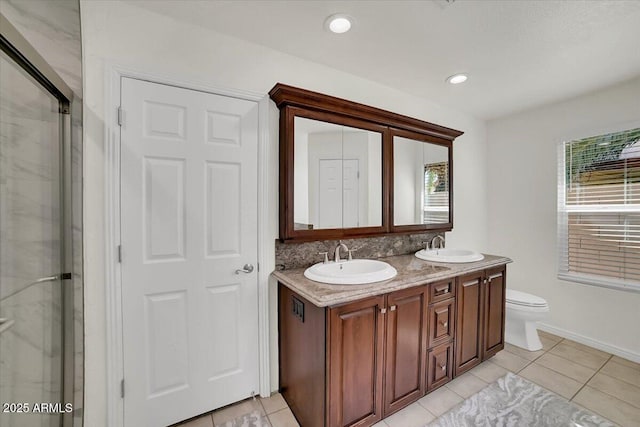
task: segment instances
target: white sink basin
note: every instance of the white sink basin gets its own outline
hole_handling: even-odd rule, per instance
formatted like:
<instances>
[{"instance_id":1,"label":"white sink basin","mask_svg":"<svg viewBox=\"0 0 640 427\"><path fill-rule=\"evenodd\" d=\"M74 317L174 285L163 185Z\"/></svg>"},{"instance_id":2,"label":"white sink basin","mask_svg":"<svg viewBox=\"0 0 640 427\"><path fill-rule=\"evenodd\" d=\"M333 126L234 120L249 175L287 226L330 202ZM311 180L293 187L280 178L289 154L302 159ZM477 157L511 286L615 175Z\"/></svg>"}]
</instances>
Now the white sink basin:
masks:
<instances>
[{"instance_id":1,"label":"white sink basin","mask_svg":"<svg viewBox=\"0 0 640 427\"><path fill-rule=\"evenodd\" d=\"M382 261L366 259L356 259L356 260L336 262L332 261L327 263L318 263L306 269L304 274L308 279L319 282L330 284L341 284L345 285L356 284L364 284L387 280L392 278L398 275L396 269L387 263Z\"/></svg>"},{"instance_id":2,"label":"white sink basin","mask_svg":"<svg viewBox=\"0 0 640 427\"><path fill-rule=\"evenodd\" d=\"M463 263L483 260L484 256L477 252L469 250L457 249L444 249L421 250L415 253L416 257L427 261L451 263Z\"/></svg>"}]
</instances>

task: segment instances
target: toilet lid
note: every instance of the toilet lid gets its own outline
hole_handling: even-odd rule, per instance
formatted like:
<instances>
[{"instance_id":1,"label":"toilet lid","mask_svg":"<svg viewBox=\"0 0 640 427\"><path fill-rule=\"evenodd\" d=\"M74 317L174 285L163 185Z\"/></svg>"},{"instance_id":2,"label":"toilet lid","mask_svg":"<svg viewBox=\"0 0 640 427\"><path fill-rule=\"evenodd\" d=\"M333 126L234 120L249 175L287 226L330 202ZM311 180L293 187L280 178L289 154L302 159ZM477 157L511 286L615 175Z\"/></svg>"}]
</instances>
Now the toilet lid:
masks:
<instances>
[{"instance_id":1,"label":"toilet lid","mask_svg":"<svg viewBox=\"0 0 640 427\"><path fill-rule=\"evenodd\" d=\"M547 307L547 302L543 298L527 293L511 289L507 289L506 294L506 301L512 304L527 306L538 307Z\"/></svg>"}]
</instances>

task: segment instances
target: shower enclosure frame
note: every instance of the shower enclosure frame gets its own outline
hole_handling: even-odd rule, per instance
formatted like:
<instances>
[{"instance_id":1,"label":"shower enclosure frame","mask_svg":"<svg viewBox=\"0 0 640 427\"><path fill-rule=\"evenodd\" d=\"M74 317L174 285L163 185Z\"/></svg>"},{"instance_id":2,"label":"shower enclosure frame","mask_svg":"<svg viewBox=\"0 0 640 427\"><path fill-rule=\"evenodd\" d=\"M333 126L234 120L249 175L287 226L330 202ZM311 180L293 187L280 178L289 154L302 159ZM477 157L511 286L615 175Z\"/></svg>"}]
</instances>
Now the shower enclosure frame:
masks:
<instances>
[{"instance_id":1,"label":"shower enclosure frame","mask_svg":"<svg viewBox=\"0 0 640 427\"><path fill-rule=\"evenodd\" d=\"M60 280L61 291L62 341L62 359L61 363L62 383L62 403L74 403L74 338L75 334L74 327L73 264L72 203L71 150L71 122L70 109L74 96L73 92L57 73L35 49L5 17L0 13L0 49L47 91L59 101L60 183L60 216L61 262L62 270L49 279ZM73 412L63 412L61 418L61 427L73 427L74 417Z\"/></svg>"}]
</instances>

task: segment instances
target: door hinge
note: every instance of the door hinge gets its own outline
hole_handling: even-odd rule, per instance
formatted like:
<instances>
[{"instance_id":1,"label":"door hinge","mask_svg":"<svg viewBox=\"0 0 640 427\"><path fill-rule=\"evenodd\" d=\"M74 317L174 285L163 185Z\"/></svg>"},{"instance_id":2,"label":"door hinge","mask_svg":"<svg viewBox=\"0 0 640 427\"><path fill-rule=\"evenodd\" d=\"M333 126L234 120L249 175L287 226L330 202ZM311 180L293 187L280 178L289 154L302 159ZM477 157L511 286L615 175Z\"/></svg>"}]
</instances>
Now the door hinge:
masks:
<instances>
[{"instance_id":1,"label":"door hinge","mask_svg":"<svg viewBox=\"0 0 640 427\"><path fill-rule=\"evenodd\" d=\"M117 247L117 255L118 263L122 263L122 247L123 246L119 245Z\"/></svg>"},{"instance_id":2,"label":"door hinge","mask_svg":"<svg viewBox=\"0 0 640 427\"><path fill-rule=\"evenodd\" d=\"M124 379L121 380L120 388L121 398L124 398L125 394L125 386Z\"/></svg>"},{"instance_id":3,"label":"door hinge","mask_svg":"<svg viewBox=\"0 0 640 427\"><path fill-rule=\"evenodd\" d=\"M117 109L117 121L119 126L122 126L123 124L123 114L124 116L123 110L121 106L120 105Z\"/></svg>"}]
</instances>

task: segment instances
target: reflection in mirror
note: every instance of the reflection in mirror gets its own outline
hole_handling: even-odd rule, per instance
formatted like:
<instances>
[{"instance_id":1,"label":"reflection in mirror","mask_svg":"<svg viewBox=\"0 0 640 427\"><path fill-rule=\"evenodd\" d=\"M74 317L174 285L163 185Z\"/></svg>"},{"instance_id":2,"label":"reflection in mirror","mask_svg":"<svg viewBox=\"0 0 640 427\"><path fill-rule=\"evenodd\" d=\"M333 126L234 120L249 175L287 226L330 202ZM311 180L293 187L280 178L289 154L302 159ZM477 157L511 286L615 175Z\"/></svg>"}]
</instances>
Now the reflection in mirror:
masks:
<instances>
[{"instance_id":1,"label":"reflection in mirror","mask_svg":"<svg viewBox=\"0 0 640 427\"><path fill-rule=\"evenodd\" d=\"M393 143L394 169L394 225L440 224L449 222L449 170L448 147L402 137L394 136Z\"/></svg>"},{"instance_id":2,"label":"reflection in mirror","mask_svg":"<svg viewBox=\"0 0 640 427\"><path fill-rule=\"evenodd\" d=\"M306 230L382 226L382 137L380 133L295 116L294 126L294 230Z\"/></svg>"}]
</instances>

